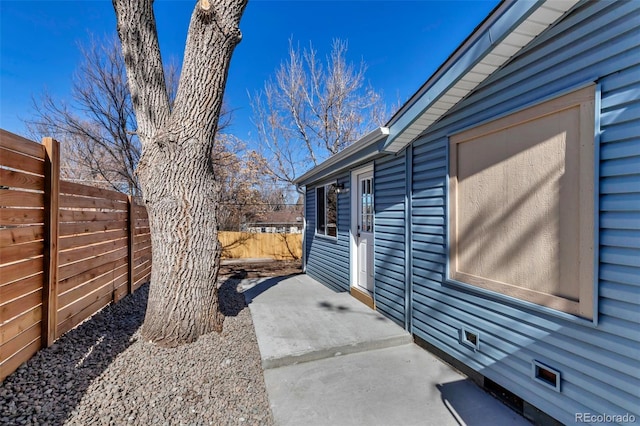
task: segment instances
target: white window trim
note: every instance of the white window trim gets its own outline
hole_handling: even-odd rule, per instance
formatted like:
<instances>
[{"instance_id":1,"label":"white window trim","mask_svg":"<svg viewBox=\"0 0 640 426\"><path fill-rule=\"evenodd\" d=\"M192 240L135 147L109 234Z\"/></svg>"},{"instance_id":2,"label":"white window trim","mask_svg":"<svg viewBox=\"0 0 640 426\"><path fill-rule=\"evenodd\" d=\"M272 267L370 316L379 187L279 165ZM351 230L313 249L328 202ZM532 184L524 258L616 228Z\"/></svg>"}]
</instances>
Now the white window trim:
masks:
<instances>
[{"instance_id":1,"label":"white window trim","mask_svg":"<svg viewBox=\"0 0 640 426\"><path fill-rule=\"evenodd\" d=\"M326 217L326 188L331 185L337 186L337 180L331 181L316 185L314 188L315 196L315 204L314 209L315 213L314 234L318 238L330 240L337 241L339 233L338 232L338 204L336 201L336 236L327 235L326 233L324 234L318 232L318 198L318 190L321 186L325 188L325 213L324 211L325 219L325 227L327 222Z\"/></svg>"}]
</instances>

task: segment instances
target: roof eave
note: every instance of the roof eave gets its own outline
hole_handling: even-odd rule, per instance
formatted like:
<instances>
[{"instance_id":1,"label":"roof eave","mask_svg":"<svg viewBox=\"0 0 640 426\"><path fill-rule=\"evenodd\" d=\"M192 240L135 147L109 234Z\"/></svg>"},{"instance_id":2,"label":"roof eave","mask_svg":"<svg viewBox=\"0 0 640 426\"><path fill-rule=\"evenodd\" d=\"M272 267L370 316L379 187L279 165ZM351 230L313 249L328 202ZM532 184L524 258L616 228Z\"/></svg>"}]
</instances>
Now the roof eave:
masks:
<instances>
[{"instance_id":1,"label":"roof eave","mask_svg":"<svg viewBox=\"0 0 640 426\"><path fill-rule=\"evenodd\" d=\"M389 153L397 153L443 116L494 72L507 62L531 41L574 6L580 0L524 0L516 1L508 0L499 5L489 16L458 48L436 72L390 121L389 135L381 151Z\"/></svg>"},{"instance_id":2,"label":"roof eave","mask_svg":"<svg viewBox=\"0 0 640 426\"><path fill-rule=\"evenodd\" d=\"M367 134L351 145L300 176L293 182L298 186L304 186L320 178L320 176L325 176L336 172L349 166L349 165L362 160L362 157L358 157L357 154L362 152L369 148L375 148L376 153L379 152L379 148L375 146L386 139L390 130L386 127L380 127ZM352 161L348 160L352 157Z\"/></svg>"}]
</instances>

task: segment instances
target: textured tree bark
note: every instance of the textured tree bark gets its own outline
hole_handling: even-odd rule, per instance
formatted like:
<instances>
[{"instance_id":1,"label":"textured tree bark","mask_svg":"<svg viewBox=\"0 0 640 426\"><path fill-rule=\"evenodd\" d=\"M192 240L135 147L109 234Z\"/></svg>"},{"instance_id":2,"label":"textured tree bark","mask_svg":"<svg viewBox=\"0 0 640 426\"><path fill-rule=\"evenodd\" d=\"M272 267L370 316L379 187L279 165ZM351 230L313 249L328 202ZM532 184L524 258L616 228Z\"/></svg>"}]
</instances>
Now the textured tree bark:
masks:
<instances>
[{"instance_id":1,"label":"textured tree bark","mask_svg":"<svg viewBox=\"0 0 640 426\"><path fill-rule=\"evenodd\" d=\"M150 220L153 260L149 301L143 329L143 337L164 346L173 346L194 341L203 334L222 329L223 317L219 310L216 284L221 251L217 236L216 207L216 188L212 164L212 148L231 56L241 37L238 25L247 0L198 0L192 15L185 50L182 73L172 110L169 105L152 7L153 0L113 0L132 99L137 118L142 154L137 172Z\"/></svg>"}]
</instances>

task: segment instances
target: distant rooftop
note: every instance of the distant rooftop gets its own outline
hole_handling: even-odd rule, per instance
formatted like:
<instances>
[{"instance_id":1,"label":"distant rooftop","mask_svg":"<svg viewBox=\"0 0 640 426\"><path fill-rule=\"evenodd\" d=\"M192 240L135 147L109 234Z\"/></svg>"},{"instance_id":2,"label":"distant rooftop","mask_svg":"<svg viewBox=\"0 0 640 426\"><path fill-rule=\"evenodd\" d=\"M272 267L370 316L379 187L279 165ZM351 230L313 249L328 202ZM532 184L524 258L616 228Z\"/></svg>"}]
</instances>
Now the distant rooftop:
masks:
<instances>
[{"instance_id":1,"label":"distant rooftop","mask_svg":"<svg viewBox=\"0 0 640 426\"><path fill-rule=\"evenodd\" d=\"M252 222L253 224L260 225L266 225L281 224L279 225L297 224L302 223L303 219L301 212L289 211L275 211L273 212L266 212L261 214L259 218Z\"/></svg>"}]
</instances>

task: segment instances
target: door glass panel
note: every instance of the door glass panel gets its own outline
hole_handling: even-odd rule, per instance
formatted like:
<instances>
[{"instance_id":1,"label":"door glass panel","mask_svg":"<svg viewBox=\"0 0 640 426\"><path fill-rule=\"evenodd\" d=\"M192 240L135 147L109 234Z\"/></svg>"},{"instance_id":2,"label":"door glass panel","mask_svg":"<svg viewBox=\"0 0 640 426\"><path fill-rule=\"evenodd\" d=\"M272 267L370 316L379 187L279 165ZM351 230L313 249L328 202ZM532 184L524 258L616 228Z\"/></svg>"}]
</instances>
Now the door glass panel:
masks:
<instances>
[{"instance_id":1,"label":"door glass panel","mask_svg":"<svg viewBox=\"0 0 640 426\"><path fill-rule=\"evenodd\" d=\"M360 224L362 232L373 232L373 203L372 182L372 178L366 178L361 181L360 214Z\"/></svg>"}]
</instances>

